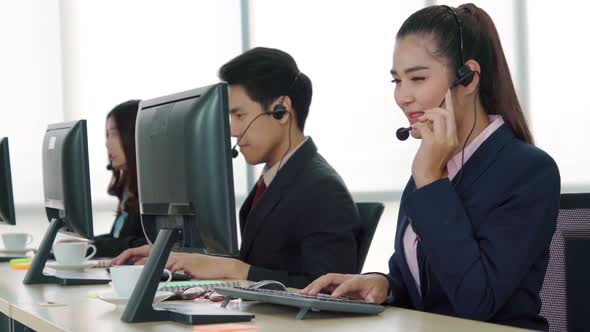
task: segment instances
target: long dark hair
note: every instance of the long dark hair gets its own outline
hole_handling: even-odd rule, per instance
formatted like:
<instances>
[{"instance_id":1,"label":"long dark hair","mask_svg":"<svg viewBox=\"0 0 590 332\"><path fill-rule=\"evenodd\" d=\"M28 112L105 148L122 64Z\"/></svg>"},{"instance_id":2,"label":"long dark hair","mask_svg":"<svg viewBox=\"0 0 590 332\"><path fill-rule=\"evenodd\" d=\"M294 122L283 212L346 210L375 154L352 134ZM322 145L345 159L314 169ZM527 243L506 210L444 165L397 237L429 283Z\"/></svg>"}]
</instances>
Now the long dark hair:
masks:
<instances>
[{"instance_id":1,"label":"long dark hair","mask_svg":"<svg viewBox=\"0 0 590 332\"><path fill-rule=\"evenodd\" d=\"M128 191L128 196L124 208L127 213L132 214L139 214L137 179L136 150L135 143L135 126L140 100L130 100L115 106L107 115L106 119L112 118L116 124L122 144L123 149L127 163L126 170L122 172L114 169L112 171L112 179L108 188L108 193L118 198L120 203L126 190ZM122 212L119 204L117 210L117 218Z\"/></svg>"},{"instance_id":2,"label":"long dark hair","mask_svg":"<svg viewBox=\"0 0 590 332\"><path fill-rule=\"evenodd\" d=\"M512 128L518 138L533 145L533 138L527 124L518 99L496 27L491 18L484 10L477 7L473 4L465 4L454 9L463 25L463 48L465 61L473 59L480 64L481 70L479 93L483 105L488 113L501 115L506 123ZM421 34L435 42L434 56L446 59L454 75L461 64L459 28L452 12L445 5L425 7L411 15L403 24L397 34L397 40L411 34Z\"/></svg>"}]
</instances>

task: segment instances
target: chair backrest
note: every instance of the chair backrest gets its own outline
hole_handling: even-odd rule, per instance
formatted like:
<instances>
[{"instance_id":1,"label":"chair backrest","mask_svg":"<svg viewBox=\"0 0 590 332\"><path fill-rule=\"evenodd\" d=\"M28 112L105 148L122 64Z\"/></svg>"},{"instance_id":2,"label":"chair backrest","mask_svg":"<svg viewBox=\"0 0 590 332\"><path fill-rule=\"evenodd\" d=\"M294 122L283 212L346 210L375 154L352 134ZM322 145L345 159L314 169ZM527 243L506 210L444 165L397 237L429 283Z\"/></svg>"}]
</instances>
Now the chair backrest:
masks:
<instances>
[{"instance_id":1,"label":"chair backrest","mask_svg":"<svg viewBox=\"0 0 590 332\"><path fill-rule=\"evenodd\" d=\"M567 322L568 313L567 308L566 258L565 234L570 235L574 234L582 236L590 236L590 193L583 194L561 194L560 209L557 221L557 226L550 247L550 256L546 275L540 295L542 302L541 313L549 322L549 331L568 331Z\"/></svg>"},{"instance_id":2,"label":"chair backrest","mask_svg":"<svg viewBox=\"0 0 590 332\"><path fill-rule=\"evenodd\" d=\"M356 204L362 223L361 229L357 237L358 249L358 262L357 266L358 268L357 273L361 273L367 255L376 229L381 216L384 210L384 206L382 203L374 202L365 202L363 203L356 203Z\"/></svg>"}]
</instances>

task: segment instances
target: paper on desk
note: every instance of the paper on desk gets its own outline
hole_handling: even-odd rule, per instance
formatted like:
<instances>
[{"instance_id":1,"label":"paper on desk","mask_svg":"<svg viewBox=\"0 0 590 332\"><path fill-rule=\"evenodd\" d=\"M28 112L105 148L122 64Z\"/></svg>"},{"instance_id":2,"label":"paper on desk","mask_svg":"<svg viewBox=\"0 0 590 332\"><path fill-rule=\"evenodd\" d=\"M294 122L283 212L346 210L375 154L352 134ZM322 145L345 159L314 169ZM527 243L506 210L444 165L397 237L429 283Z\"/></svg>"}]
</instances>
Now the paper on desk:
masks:
<instances>
[{"instance_id":1,"label":"paper on desk","mask_svg":"<svg viewBox=\"0 0 590 332\"><path fill-rule=\"evenodd\" d=\"M66 304L64 303L59 303L51 301L47 301L43 302L39 302L38 305L41 307L57 307L66 306Z\"/></svg>"},{"instance_id":2,"label":"paper on desk","mask_svg":"<svg viewBox=\"0 0 590 332\"><path fill-rule=\"evenodd\" d=\"M251 331L260 329L259 327L254 325L236 324L213 324L197 326L194 326L194 332L232 332Z\"/></svg>"}]
</instances>

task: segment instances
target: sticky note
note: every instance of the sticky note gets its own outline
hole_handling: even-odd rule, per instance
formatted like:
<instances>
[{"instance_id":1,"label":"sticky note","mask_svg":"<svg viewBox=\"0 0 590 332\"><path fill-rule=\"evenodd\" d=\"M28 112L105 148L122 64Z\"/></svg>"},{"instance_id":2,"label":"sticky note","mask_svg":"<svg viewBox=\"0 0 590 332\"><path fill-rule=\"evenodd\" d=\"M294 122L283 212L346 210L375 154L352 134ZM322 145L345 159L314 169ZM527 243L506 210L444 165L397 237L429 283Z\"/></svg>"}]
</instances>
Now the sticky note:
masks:
<instances>
[{"instance_id":1,"label":"sticky note","mask_svg":"<svg viewBox=\"0 0 590 332\"><path fill-rule=\"evenodd\" d=\"M257 330L260 328L254 325L236 324L208 324L210 325L194 326L194 332L231 332L252 331Z\"/></svg>"}]
</instances>

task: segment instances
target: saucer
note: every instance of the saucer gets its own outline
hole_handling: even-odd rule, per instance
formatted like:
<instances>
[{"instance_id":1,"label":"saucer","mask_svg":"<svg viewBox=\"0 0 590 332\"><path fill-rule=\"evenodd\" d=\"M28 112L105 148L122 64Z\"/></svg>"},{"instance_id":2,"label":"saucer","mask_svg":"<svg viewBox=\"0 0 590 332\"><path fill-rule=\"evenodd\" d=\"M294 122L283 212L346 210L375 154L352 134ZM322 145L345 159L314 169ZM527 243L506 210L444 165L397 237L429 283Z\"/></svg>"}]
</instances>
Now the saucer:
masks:
<instances>
[{"instance_id":1,"label":"saucer","mask_svg":"<svg viewBox=\"0 0 590 332\"><path fill-rule=\"evenodd\" d=\"M46 267L55 269L56 270L78 270L78 271L97 266L97 262L93 261L87 261L80 264L61 264L57 262L48 262L46 263Z\"/></svg>"},{"instance_id":2,"label":"saucer","mask_svg":"<svg viewBox=\"0 0 590 332\"><path fill-rule=\"evenodd\" d=\"M113 291L103 293L95 295L97 298L105 302L117 305L126 305L129 300L129 298L122 297ZM172 292L161 291L157 291L155 295L153 303L157 303L161 302L175 294Z\"/></svg>"},{"instance_id":3,"label":"saucer","mask_svg":"<svg viewBox=\"0 0 590 332\"><path fill-rule=\"evenodd\" d=\"M4 248L0 248L0 254L18 256L22 256L24 257L30 252L34 253L37 250L34 248L26 248L22 250L11 250Z\"/></svg>"}]
</instances>

